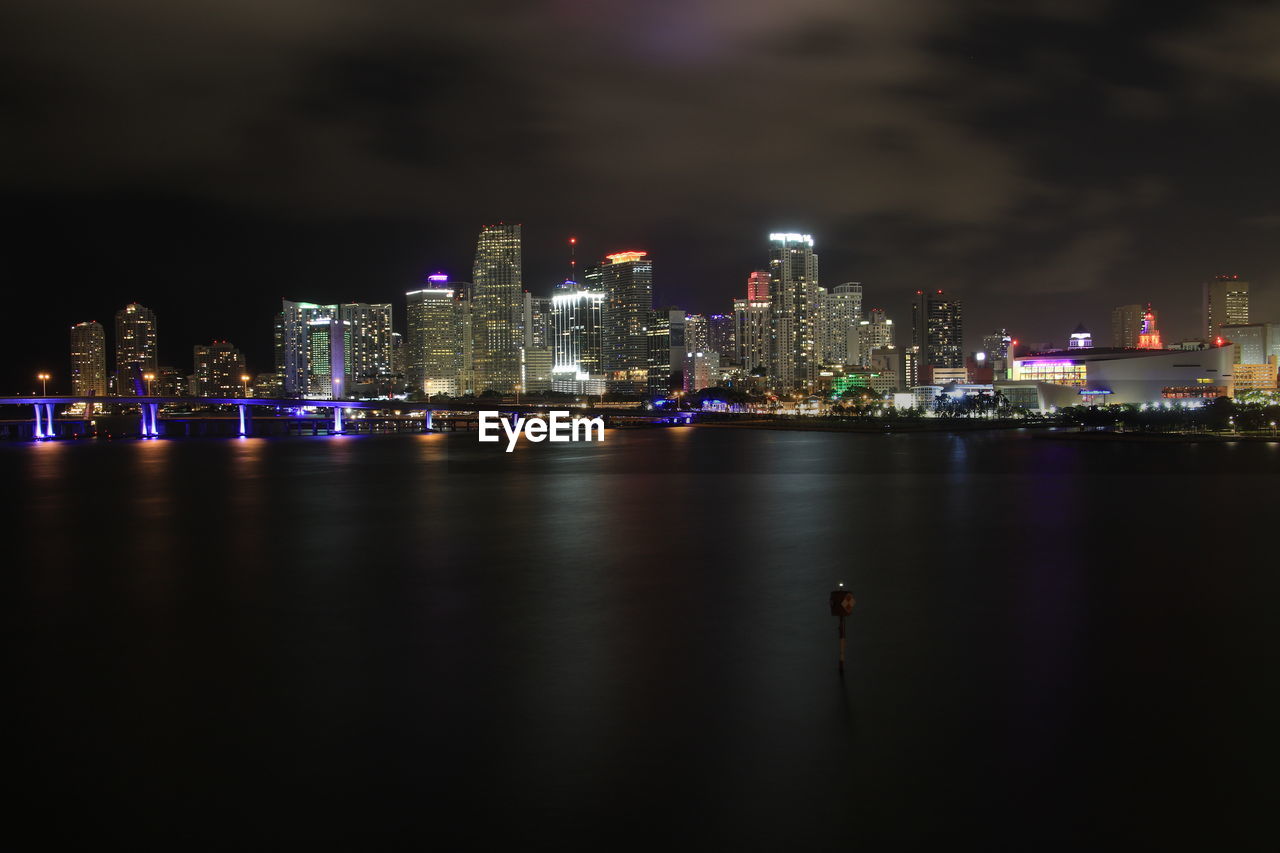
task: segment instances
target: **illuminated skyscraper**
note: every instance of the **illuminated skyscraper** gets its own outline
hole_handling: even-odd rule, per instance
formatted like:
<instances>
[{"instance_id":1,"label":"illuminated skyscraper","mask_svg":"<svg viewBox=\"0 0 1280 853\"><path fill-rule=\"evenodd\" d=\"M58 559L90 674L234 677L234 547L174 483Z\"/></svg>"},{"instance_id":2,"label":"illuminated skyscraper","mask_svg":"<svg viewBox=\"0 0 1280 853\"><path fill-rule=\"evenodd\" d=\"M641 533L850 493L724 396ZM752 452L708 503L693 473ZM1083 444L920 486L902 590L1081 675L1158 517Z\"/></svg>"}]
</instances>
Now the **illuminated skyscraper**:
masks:
<instances>
[{"instance_id":1,"label":"illuminated skyscraper","mask_svg":"<svg viewBox=\"0 0 1280 853\"><path fill-rule=\"evenodd\" d=\"M1249 325L1249 282L1240 279L1238 275L1219 275L1203 284L1203 312L1207 340L1212 341L1219 333L1218 328L1223 325Z\"/></svg>"},{"instance_id":2,"label":"illuminated skyscraper","mask_svg":"<svg viewBox=\"0 0 1280 853\"><path fill-rule=\"evenodd\" d=\"M859 356L859 329L862 318L862 285L856 281L837 286L822 294L821 315L821 361L825 364L857 364Z\"/></svg>"},{"instance_id":3,"label":"illuminated skyscraper","mask_svg":"<svg viewBox=\"0 0 1280 853\"><path fill-rule=\"evenodd\" d=\"M1112 313L1112 347L1117 348L1137 348L1143 322L1143 307L1137 303L1115 307Z\"/></svg>"},{"instance_id":4,"label":"illuminated skyscraper","mask_svg":"<svg viewBox=\"0 0 1280 853\"><path fill-rule=\"evenodd\" d=\"M618 392L642 394L648 389L648 353L647 326L653 307L653 264L644 251L626 251L606 255L600 269L605 298L602 343L605 375L610 389Z\"/></svg>"},{"instance_id":5,"label":"illuminated skyscraper","mask_svg":"<svg viewBox=\"0 0 1280 853\"><path fill-rule=\"evenodd\" d=\"M734 316L736 351L734 359L742 364L747 372L751 373L763 368L767 373L770 363L771 341L771 306L769 300L754 300L748 299L734 299Z\"/></svg>"},{"instance_id":6,"label":"illuminated skyscraper","mask_svg":"<svg viewBox=\"0 0 1280 853\"><path fill-rule=\"evenodd\" d=\"M283 389L288 396L302 396L312 394L312 351L310 337L313 321L323 318L328 322L336 314L338 306L282 300L282 310L280 315ZM327 361L321 367L327 384L332 373L331 365Z\"/></svg>"},{"instance_id":7,"label":"illuminated skyscraper","mask_svg":"<svg viewBox=\"0 0 1280 853\"><path fill-rule=\"evenodd\" d=\"M912 301L913 345L919 348L920 365L929 367L964 368L962 305L960 301L946 296L942 290L931 291L917 291Z\"/></svg>"},{"instance_id":8,"label":"illuminated skyscraper","mask_svg":"<svg viewBox=\"0 0 1280 853\"><path fill-rule=\"evenodd\" d=\"M95 321L79 323L71 327L70 338L71 374L72 394L78 396L103 396L107 394L107 384L105 342L105 333L101 324Z\"/></svg>"},{"instance_id":9,"label":"illuminated skyscraper","mask_svg":"<svg viewBox=\"0 0 1280 853\"><path fill-rule=\"evenodd\" d=\"M747 302L765 302L770 300L770 274L768 270L758 270L753 272L748 276L747 295Z\"/></svg>"},{"instance_id":10,"label":"illuminated skyscraper","mask_svg":"<svg viewBox=\"0 0 1280 853\"><path fill-rule=\"evenodd\" d=\"M878 350L887 350L895 348L896 344L895 326L883 309L876 308L869 311L866 318L859 321L859 327L857 345L857 364L870 367L872 354Z\"/></svg>"},{"instance_id":11,"label":"illuminated skyscraper","mask_svg":"<svg viewBox=\"0 0 1280 853\"><path fill-rule=\"evenodd\" d=\"M818 256L813 252L814 241L811 235L791 233L772 233L770 237L769 263L773 329L771 378L777 391L784 393L812 390L815 383L818 357L816 336L818 289Z\"/></svg>"},{"instance_id":12,"label":"illuminated skyscraper","mask_svg":"<svg viewBox=\"0 0 1280 853\"><path fill-rule=\"evenodd\" d=\"M521 228L519 224L501 224L484 226L478 239L473 271L473 297L471 325L474 367L477 385L483 390L489 388L502 392L513 391L520 378L520 349L524 345Z\"/></svg>"},{"instance_id":13,"label":"illuminated skyscraper","mask_svg":"<svg viewBox=\"0 0 1280 853\"><path fill-rule=\"evenodd\" d=\"M428 277L429 287L406 293L407 341L406 375L411 389L428 394L455 394L460 392L459 379L463 364L463 299L461 291L450 286L446 274L435 274Z\"/></svg>"},{"instance_id":14,"label":"illuminated skyscraper","mask_svg":"<svg viewBox=\"0 0 1280 853\"><path fill-rule=\"evenodd\" d=\"M152 311L136 303L131 303L115 314L116 349L116 393L120 395L138 395L140 387L145 394L145 381L142 377L148 373L155 374L158 365L156 319Z\"/></svg>"},{"instance_id":15,"label":"illuminated skyscraper","mask_svg":"<svg viewBox=\"0 0 1280 853\"><path fill-rule=\"evenodd\" d=\"M529 349L548 347L548 327L550 319L551 299L544 297L535 297L527 291L523 294L523 308L524 348ZM576 289L576 283L568 280L556 286L557 291Z\"/></svg>"},{"instance_id":16,"label":"illuminated skyscraper","mask_svg":"<svg viewBox=\"0 0 1280 853\"><path fill-rule=\"evenodd\" d=\"M551 297L550 330L552 357L551 378L553 390L571 393L601 393L605 387L605 376L603 372L603 338L605 294L581 289L560 289Z\"/></svg>"},{"instance_id":17,"label":"illuminated skyscraper","mask_svg":"<svg viewBox=\"0 0 1280 853\"><path fill-rule=\"evenodd\" d=\"M688 313L685 317L685 340L686 352L693 351L704 351L709 349L709 328L706 316L699 313Z\"/></svg>"},{"instance_id":18,"label":"illuminated skyscraper","mask_svg":"<svg viewBox=\"0 0 1280 853\"><path fill-rule=\"evenodd\" d=\"M719 354L721 365L736 360L736 332L733 314L711 314L706 316L707 345L710 350Z\"/></svg>"},{"instance_id":19,"label":"illuminated skyscraper","mask_svg":"<svg viewBox=\"0 0 1280 853\"><path fill-rule=\"evenodd\" d=\"M347 354L351 348L351 324L341 319L335 311L309 320L307 326L308 384L307 395L319 399L341 399L348 394Z\"/></svg>"},{"instance_id":20,"label":"illuminated skyscraper","mask_svg":"<svg viewBox=\"0 0 1280 853\"><path fill-rule=\"evenodd\" d=\"M347 373L352 382L369 382L392 373L392 304L346 303L339 307L339 317L350 326L350 350L347 354Z\"/></svg>"},{"instance_id":21,"label":"illuminated skyscraper","mask_svg":"<svg viewBox=\"0 0 1280 853\"><path fill-rule=\"evenodd\" d=\"M195 345L193 351L195 393L200 396L227 397L244 397L245 382L240 378L246 374L244 355L232 343L215 341L209 345Z\"/></svg>"}]
</instances>

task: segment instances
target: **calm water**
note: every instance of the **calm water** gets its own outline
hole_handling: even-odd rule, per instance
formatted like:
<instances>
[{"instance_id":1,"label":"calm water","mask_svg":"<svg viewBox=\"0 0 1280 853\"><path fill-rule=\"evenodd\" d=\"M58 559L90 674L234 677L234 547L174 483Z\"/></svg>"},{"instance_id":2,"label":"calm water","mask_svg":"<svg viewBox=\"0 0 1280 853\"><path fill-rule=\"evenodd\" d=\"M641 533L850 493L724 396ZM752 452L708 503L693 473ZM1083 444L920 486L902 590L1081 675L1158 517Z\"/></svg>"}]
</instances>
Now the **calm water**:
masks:
<instances>
[{"instance_id":1,"label":"calm water","mask_svg":"<svg viewBox=\"0 0 1280 853\"><path fill-rule=\"evenodd\" d=\"M1040 440L1023 435L873 436L689 429L610 432L605 445L525 445L509 456L461 435L0 445L8 522L3 609L10 661L8 773L19 815L6 829L157 844L462 838L471 842L706 843L710 848L893 847L963 838L997 849L1194 843L1225 850L1273 839L1280 737L1278 502L1280 444L1148 446ZM836 628L825 595L840 580L857 595L844 680L836 674Z\"/></svg>"}]
</instances>

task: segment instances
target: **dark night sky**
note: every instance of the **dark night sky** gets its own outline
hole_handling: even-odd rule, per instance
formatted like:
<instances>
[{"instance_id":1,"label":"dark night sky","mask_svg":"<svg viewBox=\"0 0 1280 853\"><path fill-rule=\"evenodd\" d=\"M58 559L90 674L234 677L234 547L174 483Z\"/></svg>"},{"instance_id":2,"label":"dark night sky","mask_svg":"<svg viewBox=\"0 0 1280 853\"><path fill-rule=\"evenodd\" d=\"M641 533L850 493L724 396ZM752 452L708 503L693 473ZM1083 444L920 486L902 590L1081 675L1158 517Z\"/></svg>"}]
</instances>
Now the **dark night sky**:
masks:
<instances>
[{"instance_id":1,"label":"dark night sky","mask_svg":"<svg viewBox=\"0 0 1280 853\"><path fill-rule=\"evenodd\" d=\"M584 257L632 247L653 252L658 300L704 311L725 310L763 258L769 230L804 230L816 235L824 284L861 280L870 305L884 306L905 326L908 295L918 287L943 287L965 298L970 348L989 327L1007 326L1024 340L1058 342L1081 319L1105 340L1114 304L1153 300L1168 340L1195 335L1199 324L1199 282L1216 272L1236 272L1254 282L1254 319L1279 319L1280 4L925 0L581 0L443 3L384 0L62 0L8 0L0 14L4 250L0 266L9 289L0 391L30 391L39 368L66 380L66 326L111 315L124 301L140 300L159 314L162 362L190 370L191 344L226 338L246 349L252 370L270 365L270 322L281 298L393 302L401 313L404 292L436 268L468 279L476 230L490 220L525 223L525 287L542 294L564 273L566 236L577 234Z\"/></svg>"}]
</instances>

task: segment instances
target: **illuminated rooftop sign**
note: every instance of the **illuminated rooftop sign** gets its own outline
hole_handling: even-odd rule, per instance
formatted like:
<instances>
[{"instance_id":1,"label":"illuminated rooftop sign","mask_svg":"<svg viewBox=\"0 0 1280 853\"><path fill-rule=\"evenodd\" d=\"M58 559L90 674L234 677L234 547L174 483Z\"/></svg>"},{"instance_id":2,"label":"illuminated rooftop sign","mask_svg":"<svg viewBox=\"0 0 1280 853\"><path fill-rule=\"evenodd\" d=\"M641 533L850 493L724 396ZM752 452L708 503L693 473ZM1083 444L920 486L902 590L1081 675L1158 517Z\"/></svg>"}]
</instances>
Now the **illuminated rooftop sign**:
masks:
<instances>
[{"instance_id":1,"label":"illuminated rooftop sign","mask_svg":"<svg viewBox=\"0 0 1280 853\"><path fill-rule=\"evenodd\" d=\"M645 257L648 253L644 251L624 251L605 255L606 260L612 263L621 263L634 262L640 260Z\"/></svg>"},{"instance_id":2,"label":"illuminated rooftop sign","mask_svg":"<svg viewBox=\"0 0 1280 853\"><path fill-rule=\"evenodd\" d=\"M768 236L771 242L793 243L805 243L810 247L814 246L814 241L811 235L795 233L772 233Z\"/></svg>"}]
</instances>

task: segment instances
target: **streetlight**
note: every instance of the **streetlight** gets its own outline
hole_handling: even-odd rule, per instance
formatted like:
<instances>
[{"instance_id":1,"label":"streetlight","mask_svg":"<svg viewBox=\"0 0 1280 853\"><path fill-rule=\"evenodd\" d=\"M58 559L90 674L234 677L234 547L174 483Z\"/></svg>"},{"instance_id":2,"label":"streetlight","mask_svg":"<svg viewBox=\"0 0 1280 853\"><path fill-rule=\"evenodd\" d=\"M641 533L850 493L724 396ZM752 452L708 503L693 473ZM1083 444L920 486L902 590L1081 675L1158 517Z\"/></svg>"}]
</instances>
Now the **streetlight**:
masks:
<instances>
[{"instance_id":1,"label":"streetlight","mask_svg":"<svg viewBox=\"0 0 1280 853\"><path fill-rule=\"evenodd\" d=\"M249 394L248 387L248 383L250 379L250 376L246 374L242 374L240 378L243 384L244 392L243 397L248 398Z\"/></svg>"},{"instance_id":2,"label":"streetlight","mask_svg":"<svg viewBox=\"0 0 1280 853\"><path fill-rule=\"evenodd\" d=\"M147 384L147 396L152 396L152 383L155 378L155 374L148 372L143 377Z\"/></svg>"},{"instance_id":3,"label":"streetlight","mask_svg":"<svg viewBox=\"0 0 1280 853\"><path fill-rule=\"evenodd\" d=\"M47 396L47 382L52 376L48 373L42 372L37 375L37 377L42 383L42 396Z\"/></svg>"}]
</instances>

